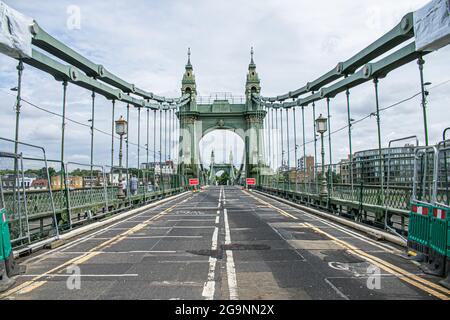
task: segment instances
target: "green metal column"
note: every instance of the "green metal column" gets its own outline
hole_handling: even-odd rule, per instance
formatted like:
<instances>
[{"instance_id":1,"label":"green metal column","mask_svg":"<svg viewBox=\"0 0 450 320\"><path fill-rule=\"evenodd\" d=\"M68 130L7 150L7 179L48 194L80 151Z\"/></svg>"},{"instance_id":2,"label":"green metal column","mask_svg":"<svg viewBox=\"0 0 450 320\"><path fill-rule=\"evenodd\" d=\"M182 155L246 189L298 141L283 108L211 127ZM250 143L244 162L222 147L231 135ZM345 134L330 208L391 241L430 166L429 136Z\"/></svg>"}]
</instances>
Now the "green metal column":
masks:
<instances>
[{"instance_id":1,"label":"green metal column","mask_svg":"<svg viewBox=\"0 0 450 320\"><path fill-rule=\"evenodd\" d=\"M165 109L164 112L164 163L166 163L167 159L167 109ZM163 181L165 180L164 178Z\"/></svg>"},{"instance_id":2,"label":"green metal column","mask_svg":"<svg viewBox=\"0 0 450 320\"><path fill-rule=\"evenodd\" d=\"M156 191L156 109L152 111L154 111L153 120L153 132L154 130L153 137L153 178L153 190Z\"/></svg>"},{"instance_id":3,"label":"green metal column","mask_svg":"<svg viewBox=\"0 0 450 320\"><path fill-rule=\"evenodd\" d=\"M297 138L296 119L296 108L293 109L294 132L294 136L295 154L295 170L296 174L295 179L295 190L297 193L298 189L298 151Z\"/></svg>"},{"instance_id":4,"label":"green metal column","mask_svg":"<svg viewBox=\"0 0 450 320\"><path fill-rule=\"evenodd\" d=\"M269 157L270 159L269 161L269 165L272 169L273 161L272 149L273 137L273 108L269 108L271 114L269 120Z\"/></svg>"},{"instance_id":5,"label":"green metal column","mask_svg":"<svg viewBox=\"0 0 450 320\"><path fill-rule=\"evenodd\" d=\"M352 132L351 134L352 126L351 120L350 103L350 92L348 88L346 91L347 108L348 128L349 149L350 155L350 162L349 166L350 178L352 194L352 199L353 197L354 188L353 175L353 162L352 141Z\"/></svg>"},{"instance_id":6,"label":"green metal column","mask_svg":"<svg viewBox=\"0 0 450 320\"><path fill-rule=\"evenodd\" d=\"M140 169L140 152L141 142L140 138L141 128L141 107L138 107L138 119L137 130L138 136L137 155L137 163L138 177L137 175L138 181L138 189L137 193L139 194L139 187Z\"/></svg>"},{"instance_id":7,"label":"green metal column","mask_svg":"<svg viewBox=\"0 0 450 320\"><path fill-rule=\"evenodd\" d=\"M289 192L291 190L290 177L290 167L291 169L290 162L290 151L289 126L289 109L286 109L286 113L287 131L287 161L288 167L287 176L288 184L288 188Z\"/></svg>"},{"instance_id":8,"label":"green metal column","mask_svg":"<svg viewBox=\"0 0 450 320\"><path fill-rule=\"evenodd\" d=\"M162 112L162 107L161 105L159 116L159 128L160 126L159 134L159 150L160 158L159 156L160 170L160 185L162 185L162 190L164 195L165 189L163 178L162 161L162 117L163 119Z\"/></svg>"},{"instance_id":9,"label":"green metal column","mask_svg":"<svg viewBox=\"0 0 450 320\"><path fill-rule=\"evenodd\" d=\"M128 127L126 139L126 178L127 184L126 188L127 194L127 198L129 198L130 194L129 175L129 142L130 122L130 106L131 105L127 104L127 119Z\"/></svg>"},{"instance_id":10,"label":"green metal column","mask_svg":"<svg viewBox=\"0 0 450 320\"><path fill-rule=\"evenodd\" d=\"M149 166L149 114L150 110L148 107L146 110L146 165L144 166L145 170L145 178L144 193L145 197L148 190L149 180L148 174Z\"/></svg>"},{"instance_id":11,"label":"green metal column","mask_svg":"<svg viewBox=\"0 0 450 320\"><path fill-rule=\"evenodd\" d=\"M330 98L327 97L327 108L328 126L328 130L329 150L329 160L331 168L330 173L330 184L329 197L331 197L333 193L333 175L332 164L333 166L332 157L332 143L331 136L332 138L331 125L330 105Z\"/></svg>"},{"instance_id":12,"label":"green metal column","mask_svg":"<svg viewBox=\"0 0 450 320\"><path fill-rule=\"evenodd\" d=\"M427 112L426 110L427 106L426 96L424 80L423 67L425 63L424 59L422 57L418 59L419 71L420 71L421 91L422 103L423 117L424 125L425 145L428 146L429 144L428 133Z\"/></svg>"},{"instance_id":13,"label":"green metal column","mask_svg":"<svg viewBox=\"0 0 450 320\"><path fill-rule=\"evenodd\" d=\"M316 112L315 103L314 101L312 105L313 117L313 126L314 146L314 179L316 182L316 189L318 190L317 168L317 162L318 164L317 157L317 140L316 121Z\"/></svg>"},{"instance_id":14,"label":"green metal column","mask_svg":"<svg viewBox=\"0 0 450 320\"><path fill-rule=\"evenodd\" d=\"M22 60L20 60L17 67L18 73L18 78L17 93L15 109L16 113L15 134L15 144L14 153L18 155L19 149L18 151L19 131L20 112L21 110L21 102L22 82L22 78L24 67ZM15 170L16 172L18 168L18 164L16 160L15 162Z\"/></svg>"},{"instance_id":15,"label":"green metal column","mask_svg":"<svg viewBox=\"0 0 450 320\"><path fill-rule=\"evenodd\" d=\"M67 89L67 81L63 81L63 96L62 111L61 140L61 167L60 165L61 171L61 188L63 187L64 175L64 167L63 162L64 164L65 146L65 128L66 122L65 124L66 118L66 109Z\"/></svg>"},{"instance_id":16,"label":"green metal column","mask_svg":"<svg viewBox=\"0 0 450 320\"><path fill-rule=\"evenodd\" d=\"M281 156L282 154L281 162L281 166L283 169L285 162L285 157L284 159L285 154L284 143L284 138L283 121L283 108L281 108L280 111L280 119L281 137Z\"/></svg>"},{"instance_id":17,"label":"green metal column","mask_svg":"<svg viewBox=\"0 0 450 320\"><path fill-rule=\"evenodd\" d=\"M377 131L378 141L379 171L380 176L381 196L381 204L384 208L385 202L384 179L384 161L382 153L381 129L380 113L379 106L378 81L379 82L377 78L374 78L373 82L374 82L375 93L376 111ZM387 229L387 213L384 218L385 222L385 229ZM378 216L377 214L377 221L379 221Z\"/></svg>"},{"instance_id":18,"label":"green metal column","mask_svg":"<svg viewBox=\"0 0 450 320\"><path fill-rule=\"evenodd\" d=\"M95 91L92 91L92 96L91 94L92 100L91 120L91 140L90 159L91 181L91 190L92 188L93 166L93 162L94 144L94 140L95 120Z\"/></svg>"},{"instance_id":19,"label":"green metal column","mask_svg":"<svg viewBox=\"0 0 450 320\"><path fill-rule=\"evenodd\" d=\"M278 109L279 108L275 109L276 131L276 158L275 162L276 182L276 186L278 190L279 188L279 155L280 157L279 148L280 144L279 143L278 124Z\"/></svg>"},{"instance_id":20,"label":"green metal column","mask_svg":"<svg viewBox=\"0 0 450 320\"><path fill-rule=\"evenodd\" d=\"M307 180L306 182L306 143L305 124L305 117L304 106L302 106L302 123L303 141L303 181L305 188L306 191Z\"/></svg>"},{"instance_id":21,"label":"green metal column","mask_svg":"<svg viewBox=\"0 0 450 320\"><path fill-rule=\"evenodd\" d=\"M112 111L111 130L111 185L113 181L112 175L114 166L114 149L115 127L115 101L113 98L112 103Z\"/></svg>"}]
</instances>

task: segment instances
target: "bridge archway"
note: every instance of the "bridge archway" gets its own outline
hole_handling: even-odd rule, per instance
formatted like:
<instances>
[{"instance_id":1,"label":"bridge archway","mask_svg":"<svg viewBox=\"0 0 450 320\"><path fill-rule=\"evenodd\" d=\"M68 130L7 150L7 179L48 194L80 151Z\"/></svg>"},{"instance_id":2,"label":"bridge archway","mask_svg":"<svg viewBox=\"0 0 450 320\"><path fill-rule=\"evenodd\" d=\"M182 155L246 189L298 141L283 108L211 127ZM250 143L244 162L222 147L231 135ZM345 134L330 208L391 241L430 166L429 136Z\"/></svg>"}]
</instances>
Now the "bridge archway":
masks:
<instances>
[{"instance_id":1,"label":"bridge archway","mask_svg":"<svg viewBox=\"0 0 450 320\"><path fill-rule=\"evenodd\" d=\"M223 172L225 175L221 180L228 180L221 184L231 185L237 183L243 172L245 172L245 145L243 135L228 128L208 128L199 143L199 149L201 166L207 173L207 177L206 182L212 186L221 181L219 172Z\"/></svg>"}]
</instances>

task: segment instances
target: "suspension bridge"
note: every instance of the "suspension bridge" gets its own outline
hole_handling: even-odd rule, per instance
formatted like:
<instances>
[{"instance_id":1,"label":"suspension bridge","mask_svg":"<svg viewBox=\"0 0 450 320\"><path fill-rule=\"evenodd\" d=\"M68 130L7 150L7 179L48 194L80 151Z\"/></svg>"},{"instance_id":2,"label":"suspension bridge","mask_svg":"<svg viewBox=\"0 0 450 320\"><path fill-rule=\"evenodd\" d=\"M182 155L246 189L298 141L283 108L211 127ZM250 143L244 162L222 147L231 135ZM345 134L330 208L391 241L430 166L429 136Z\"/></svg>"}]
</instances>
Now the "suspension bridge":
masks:
<instances>
[{"instance_id":1,"label":"suspension bridge","mask_svg":"<svg viewBox=\"0 0 450 320\"><path fill-rule=\"evenodd\" d=\"M16 32L29 36L29 44L3 43L0 51L18 61L15 112L15 130L10 137L0 137L2 231L0 275L1 299L325 299L353 300L364 299L450 299L450 289L448 280L450 249L449 212L448 129L443 128L442 142L431 146L428 135L427 102L429 84L425 80L425 57L449 42L440 38L424 45L417 18L421 12L409 12L390 30L347 60L342 61L329 71L296 89L275 97L264 96L252 47L243 98L220 94L206 98L199 96L190 49L181 82L181 95L175 98L160 96L117 76L52 36L37 24L0 2L10 20L17 19ZM383 133L382 111L396 106L380 107L378 85L394 71L409 63L416 63L421 107L410 112L420 112L424 122L416 136L395 138L387 143ZM60 159L48 159L45 147L21 140L20 122L23 104L43 112L51 112L61 120ZM373 106L367 106L368 117L376 117L378 148L371 150L353 150L352 126L365 119L352 120L350 90L369 82L373 83ZM201 139L215 130L233 131L244 143L242 165L235 167L232 155L227 163L216 163L213 152L209 168L202 163L199 147ZM52 76L61 87L61 113L56 113L22 96L23 75L30 67ZM90 129L89 163L66 161L65 128L69 121ZM91 118L88 126L66 116L68 93L73 85L91 93ZM339 162L333 159L333 134L348 130L349 158ZM109 163L95 163L95 140L99 134L109 136L112 144L101 146L111 154ZM344 113L349 121L345 127L332 131L334 113ZM308 142L305 119L308 110L313 116L313 140ZM110 119L110 132L100 129L95 125L98 117ZM218 171L226 171L228 178L227 186L216 186ZM326 102L327 115L316 115L316 102ZM98 98L109 100L110 110L97 109ZM332 105L337 95L345 95L347 105ZM305 146L314 143L314 157L307 154ZM128 140L130 130L137 131L137 141ZM132 163L129 152L137 151L137 163ZM117 112L119 104L127 108L123 117ZM399 148L398 143L409 143Z\"/></svg>"}]
</instances>

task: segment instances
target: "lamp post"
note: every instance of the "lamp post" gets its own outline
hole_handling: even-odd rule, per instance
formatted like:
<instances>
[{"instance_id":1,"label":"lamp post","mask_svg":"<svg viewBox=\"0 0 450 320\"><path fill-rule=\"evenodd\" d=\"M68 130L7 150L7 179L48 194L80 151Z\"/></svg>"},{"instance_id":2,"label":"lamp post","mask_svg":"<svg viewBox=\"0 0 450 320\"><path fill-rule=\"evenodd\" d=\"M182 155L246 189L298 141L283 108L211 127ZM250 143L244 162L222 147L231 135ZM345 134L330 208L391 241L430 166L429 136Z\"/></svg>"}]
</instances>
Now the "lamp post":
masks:
<instances>
[{"instance_id":1,"label":"lamp post","mask_svg":"<svg viewBox=\"0 0 450 320\"><path fill-rule=\"evenodd\" d=\"M317 131L321 136L321 145L322 167L322 177L320 193L320 197L327 197L328 195L326 176L325 169L325 158L324 143L324 139L323 135L327 130L327 123L328 119L324 117L320 114L319 118L316 119L316 127Z\"/></svg>"},{"instance_id":2,"label":"lamp post","mask_svg":"<svg viewBox=\"0 0 450 320\"><path fill-rule=\"evenodd\" d=\"M124 195L122 187L120 187L120 183L122 179L122 163L123 151L122 153L123 145L123 135L127 135L128 125L126 120L121 116L119 120L115 121L116 127L116 132L120 137L119 159L119 183L118 198L122 198L126 195Z\"/></svg>"}]
</instances>

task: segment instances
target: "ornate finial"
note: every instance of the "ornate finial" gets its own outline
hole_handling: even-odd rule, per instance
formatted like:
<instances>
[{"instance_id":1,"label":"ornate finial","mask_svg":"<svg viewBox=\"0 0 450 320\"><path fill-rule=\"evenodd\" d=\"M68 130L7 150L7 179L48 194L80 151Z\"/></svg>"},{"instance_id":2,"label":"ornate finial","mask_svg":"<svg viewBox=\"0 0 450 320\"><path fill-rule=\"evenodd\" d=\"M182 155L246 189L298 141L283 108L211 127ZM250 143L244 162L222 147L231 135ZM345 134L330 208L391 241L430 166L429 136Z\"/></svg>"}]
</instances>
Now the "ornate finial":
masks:
<instances>
[{"instance_id":1,"label":"ornate finial","mask_svg":"<svg viewBox=\"0 0 450 320\"><path fill-rule=\"evenodd\" d=\"M191 63L190 61L191 51L190 46L188 49L188 65L192 64Z\"/></svg>"},{"instance_id":2,"label":"ornate finial","mask_svg":"<svg viewBox=\"0 0 450 320\"><path fill-rule=\"evenodd\" d=\"M251 49L251 64L254 64L253 55L254 57L254 50L252 46Z\"/></svg>"}]
</instances>

